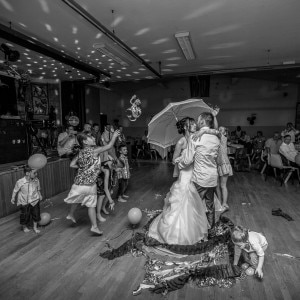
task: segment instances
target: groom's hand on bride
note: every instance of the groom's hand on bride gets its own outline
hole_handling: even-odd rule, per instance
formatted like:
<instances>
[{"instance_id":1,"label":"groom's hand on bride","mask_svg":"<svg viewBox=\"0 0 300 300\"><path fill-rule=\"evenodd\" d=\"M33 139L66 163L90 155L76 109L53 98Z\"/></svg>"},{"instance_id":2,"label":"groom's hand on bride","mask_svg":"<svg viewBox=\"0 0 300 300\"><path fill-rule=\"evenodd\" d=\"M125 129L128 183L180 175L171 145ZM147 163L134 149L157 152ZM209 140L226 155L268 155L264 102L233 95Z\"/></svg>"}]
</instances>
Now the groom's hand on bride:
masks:
<instances>
[{"instance_id":1,"label":"groom's hand on bride","mask_svg":"<svg viewBox=\"0 0 300 300\"><path fill-rule=\"evenodd\" d=\"M194 133L192 137L192 139L195 143L197 140L200 140L202 136L205 132L201 131L203 132L198 131Z\"/></svg>"},{"instance_id":2,"label":"groom's hand on bride","mask_svg":"<svg viewBox=\"0 0 300 300\"><path fill-rule=\"evenodd\" d=\"M181 161L181 157L177 157L174 161L174 163L179 163Z\"/></svg>"}]
</instances>

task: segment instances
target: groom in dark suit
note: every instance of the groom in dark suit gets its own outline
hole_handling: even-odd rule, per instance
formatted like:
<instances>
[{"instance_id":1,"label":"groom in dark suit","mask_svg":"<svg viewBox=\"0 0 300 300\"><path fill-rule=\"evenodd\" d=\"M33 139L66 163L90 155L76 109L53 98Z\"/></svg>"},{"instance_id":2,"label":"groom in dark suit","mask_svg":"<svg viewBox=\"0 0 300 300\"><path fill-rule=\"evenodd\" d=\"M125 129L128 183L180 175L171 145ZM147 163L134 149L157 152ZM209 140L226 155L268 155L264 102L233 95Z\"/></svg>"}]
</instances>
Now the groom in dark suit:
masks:
<instances>
[{"instance_id":1,"label":"groom in dark suit","mask_svg":"<svg viewBox=\"0 0 300 300\"><path fill-rule=\"evenodd\" d=\"M194 163L193 170L192 180L202 200L205 200L207 209L207 218L212 230L215 225L215 214L214 195L217 185L218 176L216 160L220 144L219 138L215 135L204 133L201 137L201 139L193 140L193 134L189 139L186 151L183 155L179 163L179 169L184 168ZM200 133L208 129L212 129L214 124L214 117L211 113L203 112L198 119L197 124L200 129Z\"/></svg>"}]
</instances>

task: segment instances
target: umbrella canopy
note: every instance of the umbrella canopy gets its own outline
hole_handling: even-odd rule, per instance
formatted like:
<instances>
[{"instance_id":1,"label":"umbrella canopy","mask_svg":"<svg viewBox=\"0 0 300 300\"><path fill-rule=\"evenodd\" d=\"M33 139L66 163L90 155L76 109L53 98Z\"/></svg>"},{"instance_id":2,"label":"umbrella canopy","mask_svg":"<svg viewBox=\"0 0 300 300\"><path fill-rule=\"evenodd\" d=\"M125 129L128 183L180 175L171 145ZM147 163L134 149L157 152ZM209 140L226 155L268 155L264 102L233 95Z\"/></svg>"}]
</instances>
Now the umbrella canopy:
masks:
<instances>
[{"instance_id":1,"label":"umbrella canopy","mask_svg":"<svg viewBox=\"0 0 300 300\"><path fill-rule=\"evenodd\" d=\"M214 110L206 104L202 99L189 99L184 101L178 102L169 103L163 110L154 116L148 125L148 143L156 145L164 149L176 143L180 137L177 130L176 123L179 119L180 120L185 117L195 118L196 122L199 116L202 112L211 112Z\"/></svg>"}]
</instances>

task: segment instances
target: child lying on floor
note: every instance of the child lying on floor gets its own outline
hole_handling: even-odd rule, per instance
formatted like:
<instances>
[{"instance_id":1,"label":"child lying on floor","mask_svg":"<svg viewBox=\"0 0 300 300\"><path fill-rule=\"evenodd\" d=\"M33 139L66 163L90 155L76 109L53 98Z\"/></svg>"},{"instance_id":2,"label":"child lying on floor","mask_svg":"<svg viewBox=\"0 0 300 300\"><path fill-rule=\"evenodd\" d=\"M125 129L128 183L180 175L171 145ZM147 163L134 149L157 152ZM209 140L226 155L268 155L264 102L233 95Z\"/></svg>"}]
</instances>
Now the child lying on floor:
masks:
<instances>
[{"instance_id":1,"label":"child lying on floor","mask_svg":"<svg viewBox=\"0 0 300 300\"><path fill-rule=\"evenodd\" d=\"M235 245L234 265L237 265L241 254L246 262L251 266L255 268L255 273L258 277L263 278L263 274L262 270L264 262L264 253L267 248L268 244L266 238L260 233L254 232L240 226L235 226L231 234L232 240Z\"/></svg>"}]
</instances>

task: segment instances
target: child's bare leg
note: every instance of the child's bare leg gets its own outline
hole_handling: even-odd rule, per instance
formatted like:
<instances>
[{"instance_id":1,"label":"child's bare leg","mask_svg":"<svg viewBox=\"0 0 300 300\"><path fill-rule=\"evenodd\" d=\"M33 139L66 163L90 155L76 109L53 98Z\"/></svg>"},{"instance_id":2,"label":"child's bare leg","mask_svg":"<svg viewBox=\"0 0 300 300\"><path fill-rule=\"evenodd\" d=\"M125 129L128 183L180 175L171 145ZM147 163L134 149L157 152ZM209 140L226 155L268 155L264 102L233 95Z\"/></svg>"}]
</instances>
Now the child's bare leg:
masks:
<instances>
[{"instance_id":1,"label":"child's bare leg","mask_svg":"<svg viewBox=\"0 0 300 300\"><path fill-rule=\"evenodd\" d=\"M91 228L90 230L94 233L96 233L100 235L104 233L103 232L99 230L97 223L96 214L96 212L95 207L88 207L88 213L91 223Z\"/></svg>"},{"instance_id":2,"label":"child's bare leg","mask_svg":"<svg viewBox=\"0 0 300 300\"><path fill-rule=\"evenodd\" d=\"M74 216L74 213L78 205L78 203L74 203L70 205L72 206L71 207L69 213L66 218L70 220L74 223L76 223L76 220Z\"/></svg>"},{"instance_id":3,"label":"child's bare leg","mask_svg":"<svg viewBox=\"0 0 300 300\"><path fill-rule=\"evenodd\" d=\"M99 195L97 201L96 213L97 219L101 222L105 222L106 220L105 218L101 216L101 209L103 204L103 200L105 196L106 195Z\"/></svg>"},{"instance_id":4,"label":"child's bare leg","mask_svg":"<svg viewBox=\"0 0 300 300\"><path fill-rule=\"evenodd\" d=\"M107 215L109 215L109 213L106 208L106 206L108 202L108 198L106 196L103 201L102 207L102 211Z\"/></svg>"},{"instance_id":5,"label":"child's bare leg","mask_svg":"<svg viewBox=\"0 0 300 300\"><path fill-rule=\"evenodd\" d=\"M37 222L33 222L33 229L35 233L40 233L40 230L37 229Z\"/></svg>"}]
</instances>

